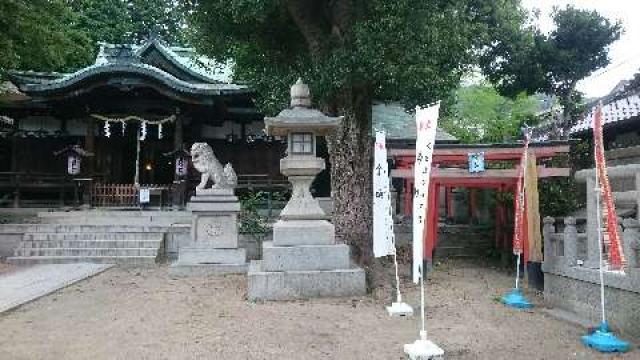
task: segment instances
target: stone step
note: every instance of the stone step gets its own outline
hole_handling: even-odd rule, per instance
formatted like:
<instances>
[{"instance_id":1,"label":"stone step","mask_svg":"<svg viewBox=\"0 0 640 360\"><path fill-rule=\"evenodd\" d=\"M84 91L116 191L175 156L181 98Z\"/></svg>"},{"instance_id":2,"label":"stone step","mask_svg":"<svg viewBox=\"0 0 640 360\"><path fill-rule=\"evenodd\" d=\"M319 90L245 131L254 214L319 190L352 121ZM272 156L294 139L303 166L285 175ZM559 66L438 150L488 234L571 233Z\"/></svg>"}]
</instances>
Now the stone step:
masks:
<instances>
[{"instance_id":1,"label":"stone step","mask_svg":"<svg viewBox=\"0 0 640 360\"><path fill-rule=\"evenodd\" d=\"M137 225L144 224L148 226L169 226L176 223L187 224L191 223L191 217L177 217L173 218L165 217L160 218L142 217L134 217L102 217L90 218L92 217L84 218L77 217L63 218L44 218L40 219L41 223L46 224L54 224L99 225Z\"/></svg>"},{"instance_id":2,"label":"stone step","mask_svg":"<svg viewBox=\"0 0 640 360\"><path fill-rule=\"evenodd\" d=\"M164 232L175 227L173 226L147 226L125 225L81 225L59 224L5 224L0 227L0 233L69 233L92 232L110 233L115 232Z\"/></svg>"},{"instance_id":3,"label":"stone step","mask_svg":"<svg viewBox=\"0 0 640 360\"><path fill-rule=\"evenodd\" d=\"M182 228L191 228L187 225L169 226L164 226L110 225L66 224L5 224L0 226L0 233L80 233L84 232L109 233L118 233L133 232L135 233L150 232L160 233L168 231L182 231Z\"/></svg>"},{"instance_id":4,"label":"stone step","mask_svg":"<svg viewBox=\"0 0 640 360\"><path fill-rule=\"evenodd\" d=\"M36 241L51 240L149 240L162 241L164 237L164 233L158 232L109 232L105 233L95 232L80 232L54 233L39 232L35 233L25 233L22 240L32 240Z\"/></svg>"},{"instance_id":5,"label":"stone step","mask_svg":"<svg viewBox=\"0 0 640 360\"><path fill-rule=\"evenodd\" d=\"M278 246L275 246L273 242L263 242L263 254L262 269L269 272L280 271L330 270L337 269L348 269L350 266L350 253L349 246L345 244L323 245Z\"/></svg>"},{"instance_id":6,"label":"stone step","mask_svg":"<svg viewBox=\"0 0 640 360\"><path fill-rule=\"evenodd\" d=\"M249 301L262 300L287 300L306 299L316 297L335 297L362 296L366 293L364 269L353 268L323 271L293 271L267 272L262 270L262 261L253 260L249 265L248 278L248 297Z\"/></svg>"},{"instance_id":7,"label":"stone step","mask_svg":"<svg viewBox=\"0 0 640 360\"><path fill-rule=\"evenodd\" d=\"M90 257L82 256L37 256L29 257L17 256L8 258L7 262L11 264L18 265L49 264L78 263L104 263L117 264L129 266L153 266L156 262L156 256L94 256Z\"/></svg>"},{"instance_id":8,"label":"stone step","mask_svg":"<svg viewBox=\"0 0 640 360\"><path fill-rule=\"evenodd\" d=\"M19 248L25 248L29 249L34 248L94 248L98 249L107 248L153 248L157 249L162 245L162 240L111 240L97 239L95 240L23 240L20 244Z\"/></svg>"},{"instance_id":9,"label":"stone step","mask_svg":"<svg viewBox=\"0 0 640 360\"><path fill-rule=\"evenodd\" d=\"M472 247L462 246L441 246L441 244L438 244L435 249L435 256L440 258L455 257L481 257L486 256L488 251L489 251L494 247L490 246L477 247L479 246Z\"/></svg>"},{"instance_id":10,"label":"stone step","mask_svg":"<svg viewBox=\"0 0 640 360\"><path fill-rule=\"evenodd\" d=\"M158 252L158 248L73 248L19 248L15 250L16 256L21 257L96 257L108 256L109 257L135 257L140 256L144 257L149 256L156 258Z\"/></svg>"}]
</instances>

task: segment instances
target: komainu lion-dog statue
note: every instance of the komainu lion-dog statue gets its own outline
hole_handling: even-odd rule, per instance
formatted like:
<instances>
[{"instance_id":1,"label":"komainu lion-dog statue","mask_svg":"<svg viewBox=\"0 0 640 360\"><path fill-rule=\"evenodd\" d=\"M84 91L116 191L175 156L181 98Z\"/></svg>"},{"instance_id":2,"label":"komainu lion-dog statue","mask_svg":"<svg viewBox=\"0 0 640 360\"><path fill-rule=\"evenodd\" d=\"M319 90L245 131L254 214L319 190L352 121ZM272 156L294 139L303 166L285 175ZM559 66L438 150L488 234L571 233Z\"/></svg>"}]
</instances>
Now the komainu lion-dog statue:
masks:
<instances>
[{"instance_id":1,"label":"komainu lion-dog statue","mask_svg":"<svg viewBox=\"0 0 640 360\"><path fill-rule=\"evenodd\" d=\"M231 164L227 163L224 167L216 157L210 145L202 142L192 144L190 152L192 158L192 162L197 171L201 172L201 181L195 188L201 190L207 189L207 186L210 180L213 182L211 189L232 189L236 187L237 183L237 176Z\"/></svg>"}]
</instances>

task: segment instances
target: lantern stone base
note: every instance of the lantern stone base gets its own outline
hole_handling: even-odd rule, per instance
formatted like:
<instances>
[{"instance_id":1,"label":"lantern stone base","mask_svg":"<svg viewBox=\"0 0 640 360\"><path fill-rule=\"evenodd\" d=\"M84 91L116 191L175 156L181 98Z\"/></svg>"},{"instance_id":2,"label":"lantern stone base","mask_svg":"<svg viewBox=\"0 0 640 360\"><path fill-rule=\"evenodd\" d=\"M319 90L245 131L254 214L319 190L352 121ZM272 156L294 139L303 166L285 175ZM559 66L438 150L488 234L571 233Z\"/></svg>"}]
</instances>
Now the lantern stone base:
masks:
<instances>
[{"instance_id":1,"label":"lantern stone base","mask_svg":"<svg viewBox=\"0 0 640 360\"><path fill-rule=\"evenodd\" d=\"M268 272L263 270L263 261L255 260L250 263L248 272L249 282L248 296L249 300L286 300L305 299L317 297L336 297L361 296L365 294L365 274L363 269L359 268L338 269L334 270L296 271L288 271Z\"/></svg>"},{"instance_id":2,"label":"lantern stone base","mask_svg":"<svg viewBox=\"0 0 640 360\"><path fill-rule=\"evenodd\" d=\"M246 250L238 247L237 215L240 210L240 206L237 199L233 194L233 189L208 189L204 191L197 191L187 206L192 213L191 237L180 245L178 252L178 260L170 266L170 274L177 276L196 276L219 275L233 273L246 273L247 269L246 256Z\"/></svg>"},{"instance_id":3,"label":"lantern stone base","mask_svg":"<svg viewBox=\"0 0 640 360\"><path fill-rule=\"evenodd\" d=\"M334 228L332 224L327 221L311 220L290 220L286 221L280 220L273 225L273 231L274 245L279 246L312 245L330 245L335 243Z\"/></svg>"},{"instance_id":4,"label":"lantern stone base","mask_svg":"<svg viewBox=\"0 0 640 360\"><path fill-rule=\"evenodd\" d=\"M349 247L345 244L335 244L334 226L325 220L280 220L274 226L274 241L263 243L263 260L250 262L248 274L248 299L253 300L290 300L317 297L331 297L358 296L366 294L364 270L351 265Z\"/></svg>"}]
</instances>

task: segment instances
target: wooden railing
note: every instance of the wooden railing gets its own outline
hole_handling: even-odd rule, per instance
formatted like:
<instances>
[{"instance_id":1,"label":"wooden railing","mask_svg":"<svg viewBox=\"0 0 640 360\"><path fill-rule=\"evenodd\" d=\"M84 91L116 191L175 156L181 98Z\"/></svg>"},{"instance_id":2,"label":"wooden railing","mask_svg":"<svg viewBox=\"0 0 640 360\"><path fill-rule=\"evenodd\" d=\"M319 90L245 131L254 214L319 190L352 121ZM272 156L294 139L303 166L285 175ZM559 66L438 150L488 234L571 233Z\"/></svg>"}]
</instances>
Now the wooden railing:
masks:
<instances>
[{"instance_id":1,"label":"wooden railing","mask_svg":"<svg viewBox=\"0 0 640 360\"><path fill-rule=\"evenodd\" d=\"M173 184L160 185L158 184L141 185L131 184L113 184L97 183L93 185L91 196L91 205L94 207L122 207L124 208L139 207L147 204L140 204L140 188L148 189L151 197L160 197L155 201L150 201L149 205L162 207L170 205L170 195L173 189Z\"/></svg>"},{"instance_id":2,"label":"wooden railing","mask_svg":"<svg viewBox=\"0 0 640 360\"><path fill-rule=\"evenodd\" d=\"M48 173L24 172L0 172L0 204L18 207L28 204L64 204L65 200L65 193L74 191L76 186L73 180L65 175ZM36 192L40 194L47 195L37 200L29 199L23 199L23 192Z\"/></svg>"}]
</instances>

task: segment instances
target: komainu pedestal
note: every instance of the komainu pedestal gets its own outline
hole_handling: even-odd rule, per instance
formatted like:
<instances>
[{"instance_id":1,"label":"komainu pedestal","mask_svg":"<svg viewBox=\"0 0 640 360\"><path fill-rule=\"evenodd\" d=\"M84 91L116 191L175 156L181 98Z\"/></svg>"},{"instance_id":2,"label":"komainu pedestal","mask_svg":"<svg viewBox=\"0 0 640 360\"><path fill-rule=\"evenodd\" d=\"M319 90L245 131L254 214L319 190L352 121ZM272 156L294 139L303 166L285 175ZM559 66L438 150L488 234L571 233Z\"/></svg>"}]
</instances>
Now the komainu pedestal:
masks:
<instances>
[{"instance_id":1,"label":"komainu pedestal","mask_svg":"<svg viewBox=\"0 0 640 360\"><path fill-rule=\"evenodd\" d=\"M246 256L246 250L238 247L237 216L240 210L240 205L237 198L233 193L233 189L196 189L196 196L192 197L187 206L193 215L190 241L179 246L178 259L170 268L170 274L178 276L194 276L217 275L233 273L246 273L247 269Z\"/></svg>"}]
</instances>

